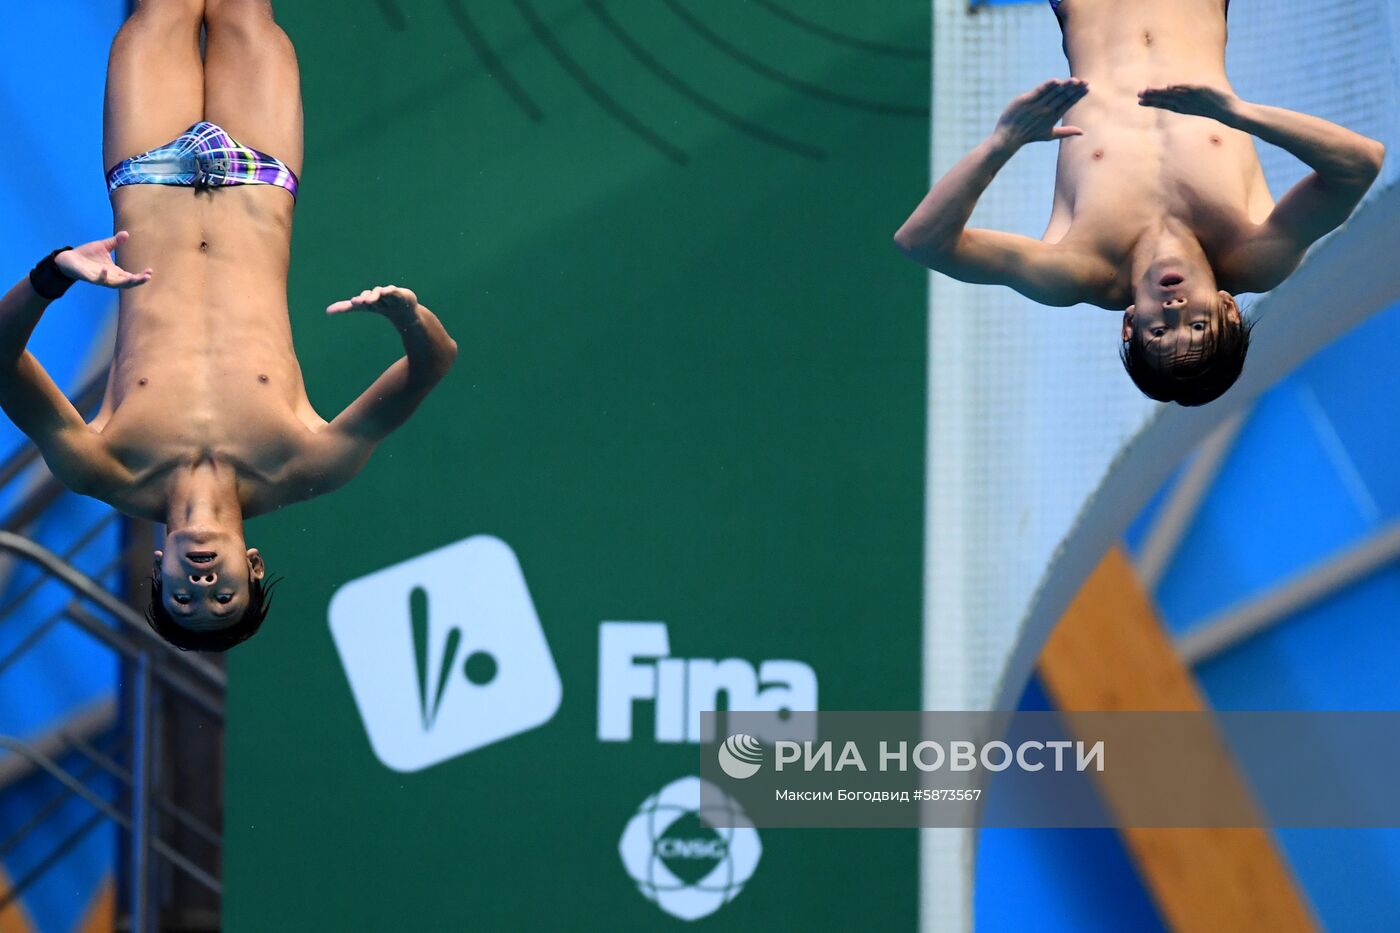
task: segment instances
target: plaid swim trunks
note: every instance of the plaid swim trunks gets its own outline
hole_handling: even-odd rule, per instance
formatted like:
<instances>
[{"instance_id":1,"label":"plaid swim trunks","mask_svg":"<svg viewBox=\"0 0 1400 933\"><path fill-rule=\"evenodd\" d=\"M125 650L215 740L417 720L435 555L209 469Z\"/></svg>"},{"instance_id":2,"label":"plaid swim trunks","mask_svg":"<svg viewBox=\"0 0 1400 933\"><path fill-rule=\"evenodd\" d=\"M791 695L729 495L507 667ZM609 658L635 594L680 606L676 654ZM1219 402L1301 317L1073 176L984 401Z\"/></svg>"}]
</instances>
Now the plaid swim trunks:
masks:
<instances>
[{"instance_id":1,"label":"plaid swim trunks","mask_svg":"<svg viewBox=\"0 0 1400 933\"><path fill-rule=\"evenodd\" d=\"M107 174L108 194L123 186L137 184L156 184L206 188L245 185L271 185L285 188L295 199L299 183L297 177L281 160L242 145L216 124L201 120L171 143L118 163Z\"/></svg>"}]
</instances>

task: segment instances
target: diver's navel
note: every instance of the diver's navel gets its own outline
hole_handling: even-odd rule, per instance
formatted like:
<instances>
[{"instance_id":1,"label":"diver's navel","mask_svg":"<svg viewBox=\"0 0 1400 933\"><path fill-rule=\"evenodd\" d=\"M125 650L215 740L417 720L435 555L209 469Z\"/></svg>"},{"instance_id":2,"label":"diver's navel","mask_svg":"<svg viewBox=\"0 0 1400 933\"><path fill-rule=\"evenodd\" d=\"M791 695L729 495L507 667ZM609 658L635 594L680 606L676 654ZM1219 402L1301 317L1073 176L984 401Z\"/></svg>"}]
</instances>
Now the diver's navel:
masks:
<instances>
[{"instance_id":1,"label":"diver's navel","mask_svg":"<svg viewBox=\"0 0 1400 933\"><path fill-rule=\"evenodd\" d=\"M1211 134L1209 138L1211 143L1215 145L1219 145L1223 142L1220 136L1215 134Z\"/></svg>"},{"instance_id":2,"label":"diver's navel","mask_svg":"<svg viewBox=\"0 0 1400 933\"><path fill-rule=\"evenodd\" d=\"M268 374L259 374L258 379L260 383L267 383L270 381Z\"/></svg>"},{"instance_id":3,"label":"diver's navel","mask_svg":"<svg viewBox=\"0 0 1400 933\"><path fill-rule=\"evenodd\" d=\"M1143 40L1145 45L1150 46L1152 43L1152 37L1150 31L1145 30L1143 34Z\"/></svg>"},{"instance_id":4,"label":"diver's navel","mask_svg":"<svg viewBox=\"0 0 1400 933\"><path fill-rule=\"evenodd\" d=\"M138 379L138 386L144 386L148 384L148 380L145 376Z\"/></svg>"},{"instance_id":5,"label":"diver's navel","mask_svg":"<svg viewBox=\"0 0 1400 933\"><path fill-rule=\"evenodd\" d=\"M1092 154L1092 158L1095 160L1101 160L1104 156L1104 149L1095 149Z\"/></svg>"}]
</instances>

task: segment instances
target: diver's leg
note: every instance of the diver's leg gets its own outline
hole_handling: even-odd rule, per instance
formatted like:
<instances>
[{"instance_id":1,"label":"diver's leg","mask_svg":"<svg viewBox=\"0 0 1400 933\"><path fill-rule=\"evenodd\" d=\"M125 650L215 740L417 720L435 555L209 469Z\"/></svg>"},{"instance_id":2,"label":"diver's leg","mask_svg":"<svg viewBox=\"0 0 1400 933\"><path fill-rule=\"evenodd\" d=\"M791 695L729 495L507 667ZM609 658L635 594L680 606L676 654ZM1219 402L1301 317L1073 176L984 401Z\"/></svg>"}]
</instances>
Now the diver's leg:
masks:
<instances>
[{"instance_id":1,"label":"diver's leg","mask_svg":"<svg viewBox=\"0 0 1400 933\"><path fill-rule=\"evenodd\" d=\"M114 39L108 63L104 121L104 171L122 160L170 142L202 118L204 102L204 74L199 39L205 4L204 0L140 0Z\"/></svg>"},{"instance_id":2,"label":"diver's leg","mask_svg":"<svg viewBox=\"0 0 1400 933\"><path fill-rule=\"evenodd\" d=\"M242 144L282 160L294 173L301 174L303 154L303 119L298 65L292 43L274 20L270 0L207 0L204 118L219 125Z\"/></svg>"}]
</instances>

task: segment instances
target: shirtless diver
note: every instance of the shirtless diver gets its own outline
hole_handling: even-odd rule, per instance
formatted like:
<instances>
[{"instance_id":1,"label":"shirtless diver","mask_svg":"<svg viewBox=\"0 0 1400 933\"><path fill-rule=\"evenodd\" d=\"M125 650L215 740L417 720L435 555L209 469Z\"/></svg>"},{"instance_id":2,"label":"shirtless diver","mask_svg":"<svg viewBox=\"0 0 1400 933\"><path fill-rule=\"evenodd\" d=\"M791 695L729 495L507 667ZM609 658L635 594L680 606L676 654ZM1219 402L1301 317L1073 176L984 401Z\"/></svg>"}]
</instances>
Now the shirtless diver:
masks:
<instances>
[{"instance_id":1,"label":"shirtless diver","mask_svg":"<svg viewBox=\"0 0 1400 933\"><path fill-rule=\"evenodd\" d=\"M309 403L291 338L286 291L292 216L303 152L299 70L291 43L274 21L269 0L141 0L114 40L108 70L103 150L117 236L51 254L0 300L0 406L38 447L53 475L75 491L106 501L127 515L165 523L164 547L155 553L149 618L163 638L182 649L222 651L247 639L259 629L267 610L264 561L244 540L243 519L332 491L360 472L377 444L408 418L453 364L457 347L434 315L406 288L385 285L331 305L327 312L374 312L386 318L399 332L406 353L329 424ZM25 347L42 314L75 280L121 289L116 347L101 408L88 424Z\"/></svg>"},{"instance_id":2,"label":"shirtless diver","mask_svg":"<svg viewBox=\"0 0 1400 933\"><path fill-rule=\"evenodd\" d=\"M1250 332L1233 295L1272 290L1297 268L1309 245L1345 221L1378 175L1385 152L1382 144L1322 119L1237 98L1225 73L1228 0L1051 0L1073 77L1046 82L1009 103L991 134L939 180L894 237L902 251L930 268L965 282L1007 285L1040 304L1062 306L1085 302L1113 310L1123 309L1120 357L1138 389L1153 399L1197 406L1218 398L1235 382L1244 364ZM966 226L980 195L1016 151L1029 142L1059 140L1056 188L1050 220L1041 240ZM1250 136L1284 148L1314 170L1274 204Z\"/></svg>"}]
</instances>

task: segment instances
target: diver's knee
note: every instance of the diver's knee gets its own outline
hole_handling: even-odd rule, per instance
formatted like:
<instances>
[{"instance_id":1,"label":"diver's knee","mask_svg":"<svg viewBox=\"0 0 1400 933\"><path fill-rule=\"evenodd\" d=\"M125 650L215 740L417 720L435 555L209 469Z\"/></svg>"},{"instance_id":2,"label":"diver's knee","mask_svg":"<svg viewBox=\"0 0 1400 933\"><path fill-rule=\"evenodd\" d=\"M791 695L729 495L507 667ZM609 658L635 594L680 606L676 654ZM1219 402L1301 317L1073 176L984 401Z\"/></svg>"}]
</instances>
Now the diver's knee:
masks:
<instances>
[{"instance_id":1,"label":"diver's knee","mask_svg":"<svg viewBox=\"0 0 1400 933\"><path fill-rule=\"evenodd\" d=\"M271 0L205 0L206 6L204 15L205 21L210 29L231 28L253 30L266 27L273 22L273 12Z\"/></svg>"},{"instance_id":2,"label":"diver's knee","mask_svg":"<svg viewBox=\"0 0 1400 933\"><path fill-rule=\"evenodd\" d=\"M132 16L144 20L158 20L163 22L178 23L186 22L197 23L205 16L206 0L137 0Z\"/></svg>"}]
</instances>

